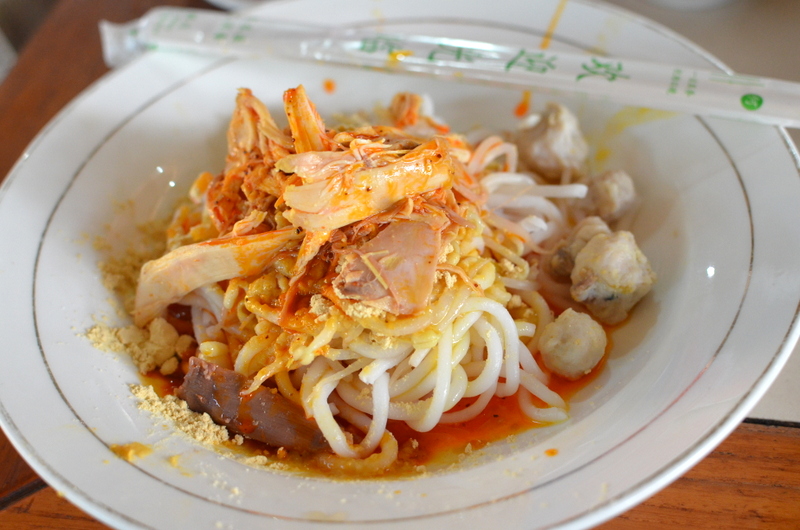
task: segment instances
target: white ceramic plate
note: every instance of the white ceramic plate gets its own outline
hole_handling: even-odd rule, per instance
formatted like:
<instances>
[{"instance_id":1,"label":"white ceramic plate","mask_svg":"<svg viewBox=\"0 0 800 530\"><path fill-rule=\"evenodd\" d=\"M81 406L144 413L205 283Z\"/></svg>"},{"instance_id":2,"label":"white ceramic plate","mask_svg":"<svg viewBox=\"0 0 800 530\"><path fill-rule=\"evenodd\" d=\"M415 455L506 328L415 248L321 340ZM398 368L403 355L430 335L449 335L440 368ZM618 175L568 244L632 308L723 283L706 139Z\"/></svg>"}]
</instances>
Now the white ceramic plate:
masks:
<instances>
[{"instance_id":1,"label":"white ceramic plate","mask_svg":"<svg viewBox=\"0 0 800 530\"><path fill-rule=\"evenodd\" d=\"M614 334L614 353L599 378L572 400L572 421L554 428L537 429L489 447L471 466L419 480L338 483L278 474L246 467L169 433L160 422L137 409L126 385L138 379L128 359L99 351L80 335L99 317L117 318L100 281L93 238L101 235L121 249L131 240L136 223L162 215L200 170L220 171L224 154L224 132L238 86L250 87L280 116L280 96L285 89L303 82L323 115L368 108L403 89L431 94L441 115L457 129L514 127L519 92L367 71L276 61L237 61L161 54L149 55L102 79L74 101L40 134L0 188L0 268L5 303L0 310L3 347L0 351L0 422L13 444L41 476L78 506L112 526L127 528L304 528L335 520L338 527L493 527L593 526L635 505L682 474L722 440L761 397L787 359L797 339L800 283L796 251L800 246L800 179L797 154L783 130L742 123L665 114L562 98L577 113L594 148L593 168L623 167L636 177L645 203L632 229L661 278L628 324ZM665 29L624 12L588 1L526 0L479 2L408 0L401 2L295 0L271 3L258 8L267 17L329 24L381 24L424 32L498 39L535 49L541 45L706 66L717 64L705 53ZM130 463L113 456L108 446L134 441L154 444L154 454ZM333 95L322 90L325 78L337 81ZM180 453L179 468L166 460ZM536 95L534 108L550 99Z\"/></svg>"}]
</instances>

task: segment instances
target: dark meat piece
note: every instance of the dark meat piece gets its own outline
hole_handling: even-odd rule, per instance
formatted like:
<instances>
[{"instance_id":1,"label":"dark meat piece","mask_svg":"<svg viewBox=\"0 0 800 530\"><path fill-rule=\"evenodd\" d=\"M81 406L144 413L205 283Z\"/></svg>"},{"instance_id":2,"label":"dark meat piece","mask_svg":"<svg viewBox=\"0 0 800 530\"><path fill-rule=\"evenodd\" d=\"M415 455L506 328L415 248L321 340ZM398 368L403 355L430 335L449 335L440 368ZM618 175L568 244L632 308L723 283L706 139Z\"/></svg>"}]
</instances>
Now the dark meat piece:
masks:
<instances>
[{"instance_id":1,"label":"dark meat piece","mask_svg":"<svg viewBox=\"0 0 800 530\"><path fill-rule=\"evenodd\" d=\"M245 376L193 356L189 361L189 370L182 385L176 391L177 396L186 401L192 411L208 413L215 422L228 428L231 432L272 446L303 451L318 451L329 447L322 433L314 422L305 418L303 410L278 393L263 387L248 395L242 396L241 392L249 386L250 382Z\"/></svg>"}]
</instances>

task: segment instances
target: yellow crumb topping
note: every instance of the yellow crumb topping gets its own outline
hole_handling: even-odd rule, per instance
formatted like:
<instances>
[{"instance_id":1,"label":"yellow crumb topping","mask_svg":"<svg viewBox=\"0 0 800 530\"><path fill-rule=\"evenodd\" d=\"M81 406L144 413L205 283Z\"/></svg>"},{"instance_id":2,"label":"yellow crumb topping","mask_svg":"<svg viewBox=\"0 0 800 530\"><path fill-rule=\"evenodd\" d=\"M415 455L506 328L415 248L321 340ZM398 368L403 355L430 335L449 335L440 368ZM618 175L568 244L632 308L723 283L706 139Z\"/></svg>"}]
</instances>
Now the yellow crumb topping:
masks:
<instances>
[{"instance_id":1,"label":"yellow crumb topping","mask_svg":"<svg viewBox=\"0 0 800 530\"><path fill-rule=\"evenodd\" d=\"M170 420L174 423L177 429L204 444L220 444L229 440L229 432L225 427L215 424L207 413L198 413L190 410L186 402L171 395L159 397L151 386L133 384L130 388L134 396L139 399L139 408L162 418Z\"/></svg>"}]
</instances>

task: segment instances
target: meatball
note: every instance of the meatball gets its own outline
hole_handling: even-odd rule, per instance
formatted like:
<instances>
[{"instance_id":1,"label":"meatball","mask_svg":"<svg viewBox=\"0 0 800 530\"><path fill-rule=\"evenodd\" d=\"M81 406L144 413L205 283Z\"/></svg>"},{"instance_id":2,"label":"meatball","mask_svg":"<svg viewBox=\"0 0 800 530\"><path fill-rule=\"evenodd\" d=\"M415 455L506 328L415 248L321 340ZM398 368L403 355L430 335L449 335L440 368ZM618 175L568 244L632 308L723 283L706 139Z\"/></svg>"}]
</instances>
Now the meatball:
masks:
<instances>
[{"instance_id":1,"label":"meatball","mask_svg":"<svg viewBox=\"0 0 800 530\"><path fill-rule=\"evenodd\" d=\"M631 178L624 170L610 170L594 178L589 182L588 197L598 215L608 223L612 223L620 218L632 209L636 202L636 192Z\"/></svg>"},{"instance_id":2,"label":"meatball","mask_svg":"<svg viewBox=\"0 0 800 530\"><path fill-rule=\"evenodd\" d=\"M646 257L637 246L633 235L626 231L619 231L610 235L601 233L594 236L577 255L571 275L572 286L570 290L573 299L584 304L599 321L606 324L616 324L625 319L630 309L651 290L656 278Z\"/></svg>"},{"instance_id":3,"label":"meatball","mask_svg":"<svg viewBox=\"0 0 800 530\"><path fill-rule=\"evenodd\" d=\"M599 233L611 234L611 231L605 222L600 218L595 216L591 216L583 219L577 224L566 238L557 244L550 260L550 269L554 277L569 277L573 269L575 257L592 238Z\"/></svg>"},{"instance_id":4,"label":"meatball","mask_svg":"<svg viewBox=\"0 0 800 530\"><path fill-rule=\"evenodd\" d=\"M603 357L607 342L607 338L603 327L586 314L577 312L572 309L567 309L555 320L544 327L539 343L539 347L545 366L552 371L561 376L571 380L579 379L590 372Z\"/></svg>"},{"instance_id":5,"label":"meatball","mask_svg":"<svg viewBox=\"0 0 800 530\"><path fill-rule=\"evenodd\" d=\"M581 133L577 119L569 110L562 106L554 103L550 103L538 122L532 127L520 131L516 142L518 147L521 160L529 168L548 180L553 181L560 180L564 171L581 172L585 160L588 154L588 146Z\"/></svg>"}]
</instances>

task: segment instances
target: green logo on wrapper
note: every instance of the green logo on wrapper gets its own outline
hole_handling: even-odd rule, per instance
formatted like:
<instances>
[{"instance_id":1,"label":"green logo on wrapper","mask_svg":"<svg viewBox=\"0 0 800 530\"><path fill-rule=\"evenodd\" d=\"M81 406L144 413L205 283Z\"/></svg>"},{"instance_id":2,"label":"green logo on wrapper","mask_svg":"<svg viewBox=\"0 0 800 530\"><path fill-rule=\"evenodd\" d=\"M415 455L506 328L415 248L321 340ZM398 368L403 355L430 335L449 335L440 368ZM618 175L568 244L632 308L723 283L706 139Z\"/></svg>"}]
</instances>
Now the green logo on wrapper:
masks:
<instances>
[{"instance_id":1,"label":"green logo on wrapper","mask_svg":"<svg viewBox=\"0 0 800 530\"><path fill-rule=\"evenodd\" d=\"M763 98L756 94L745 94L741 99L742 106L748 110L754 111L758 109L762 106L763 102Z\"/></svg>"}]
</instances>

